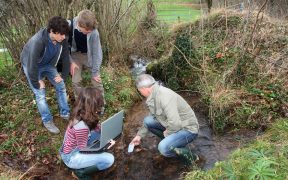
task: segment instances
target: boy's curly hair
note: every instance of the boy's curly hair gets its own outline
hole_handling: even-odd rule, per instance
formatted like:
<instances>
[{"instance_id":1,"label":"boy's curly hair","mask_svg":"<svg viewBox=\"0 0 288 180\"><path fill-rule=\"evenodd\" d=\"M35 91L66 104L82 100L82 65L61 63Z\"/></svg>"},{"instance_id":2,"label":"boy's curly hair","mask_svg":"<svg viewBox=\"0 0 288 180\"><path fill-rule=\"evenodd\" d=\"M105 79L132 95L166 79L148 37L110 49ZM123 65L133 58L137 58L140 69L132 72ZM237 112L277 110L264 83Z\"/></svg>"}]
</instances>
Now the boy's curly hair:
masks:
<instances>
[{"instance_id":1,"label":"boy's curly hair","mask_svg":"<svg viewBox=\"0 0 288 180\"><path fill-rule=\"evenodd\" d=\"M47 30L50 34L51 30L53 33L60 33L62 36L63 34L68 35L69 33L69 25L66 19L63 18L59 16L55 16L51 18L50 18L48 22L47 29Z\"/></svg>"}]
</instances>

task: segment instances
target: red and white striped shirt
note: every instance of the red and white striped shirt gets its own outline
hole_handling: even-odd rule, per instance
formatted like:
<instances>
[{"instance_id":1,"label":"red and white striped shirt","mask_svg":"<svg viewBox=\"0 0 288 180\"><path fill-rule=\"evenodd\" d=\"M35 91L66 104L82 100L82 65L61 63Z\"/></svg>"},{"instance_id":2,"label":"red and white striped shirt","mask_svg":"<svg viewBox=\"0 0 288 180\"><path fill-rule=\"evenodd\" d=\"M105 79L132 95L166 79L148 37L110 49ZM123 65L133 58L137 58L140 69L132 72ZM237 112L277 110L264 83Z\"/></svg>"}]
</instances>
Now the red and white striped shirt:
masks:
<instances>
[{"instance_id":1,"label":"red and white striped shirt","mask_svg":"<svg viewBox=\"0 0 288 180\"><path fill-rule=\"evenodd\" d=\"M80 149L84 148L87 146L88 138L90 132L88 126L82 121L80 121L72 127L68 127L66 130L65 135L65 140L63 144L63 152L66 154L70 153L73 150L78 147Z\"/></svg>"}]
</instances>

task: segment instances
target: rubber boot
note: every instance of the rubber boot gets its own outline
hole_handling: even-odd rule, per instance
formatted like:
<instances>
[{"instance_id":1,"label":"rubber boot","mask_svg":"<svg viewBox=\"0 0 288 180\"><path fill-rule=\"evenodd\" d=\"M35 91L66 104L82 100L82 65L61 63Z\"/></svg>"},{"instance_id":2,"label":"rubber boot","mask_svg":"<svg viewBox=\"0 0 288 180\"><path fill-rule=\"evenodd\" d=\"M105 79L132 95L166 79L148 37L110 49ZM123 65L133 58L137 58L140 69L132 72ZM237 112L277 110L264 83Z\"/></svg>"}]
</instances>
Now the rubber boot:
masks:
<instances>
[{"instance_id":1,"label":"rubber boot","mask_svg":"<svg viewBox=\"0 0 288 180\"><path fill-rule=\"evenodd\" d=\"M75 169L73 170L76 175L79 179L80 180L90 180L92 179L91 175L96 172L99 171L99 170L95 164L94 166L92 166L80 169Z\"/></svg>"},{"instance_id":2,"label":"rubber boot","mask_svg":"<svg viewBox=\"0 0 288 180\"><path fill-rule=\"evenodd\" d=\"M160 130L153 129L152 131L151 129L151 132L161 139L161 140L165 138L163 132Z\"/></svg>"},{"instance_id":3,"label":"rubber boot","mask_svg":"<svg viewBox=\"0 0 288 180\"><path fill-rule=\"evenodd\" d=\"M176 153L183 162L187 165L191 165L200 158L195 154L191 152L188 148L173 148L172 146L171 150Z\"/></svg>"}]
</instances>

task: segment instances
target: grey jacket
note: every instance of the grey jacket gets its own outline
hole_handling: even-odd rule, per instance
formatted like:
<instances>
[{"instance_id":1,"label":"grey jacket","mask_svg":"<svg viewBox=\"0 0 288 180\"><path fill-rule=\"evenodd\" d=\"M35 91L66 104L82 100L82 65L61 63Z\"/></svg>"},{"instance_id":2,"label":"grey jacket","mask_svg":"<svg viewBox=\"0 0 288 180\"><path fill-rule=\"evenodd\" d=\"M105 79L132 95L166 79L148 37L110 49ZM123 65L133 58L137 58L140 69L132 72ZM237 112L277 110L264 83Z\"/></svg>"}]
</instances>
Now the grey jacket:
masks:
<instances>
[{"instance_id":1,"label":"grey jacket","mask_svg":"<svg viewBox=\"0 0 288 180\"><path fill-rule=\"evenodd\" d=\"M199 125L196 117L194 112L191 108L189 104L179 95L173 91L165 87L161 86L156 83L152 87L152 91L151 95L147 98L146 103L149 109L151 115L155 117L158 122L164 127L166 128L168 136L180 130L187 130L193 133L198 133L199 129ZM147 130L144 125L138 131L137 135L143 137L147 134L148 130Z\"/></svg>"},{"instance_id":2,"label":"grey jacket","mask_svg":"<svg viewBox=\"0 0 288 180\"><path fill-rule=\"evenodd\" d=\"M42 60L48 41L49 37L49 34L46 28L42 28L32 37L29 40L25 45L21 53L20 58L21 61L23 66L27 67L27 70L29 78L34 88L39 89L40 85L39 86L38 65ZM58 63L60 58L62 59L62 77L64 80L68 77L69 73L70 66L69 55L69 51L68 42L66 38L65 40L60 43L60 48L56 55L52 60L50 63L51 65L56 67Z\"/></svg>"},{"instance_id":3,"label":"grey jacket","mask_svg":"<svg viewBox=\"0 0 288 180\"><path fill-rule=\"evenodd\" d=\"M101 46L99 33L97 29L94 29L92 32L87 34L87 48L88 64L89 68L91 68L93 78L94 77L100 74L100 69L102 62L103 57L102 52L102 48ZM75 52L77 50L75 41L74 36L74 29L77 29L77 18L76 16L73 20L73 28L72 43L71 52ZM71 26L71 22L72 21L68 20L69 25ZM73 62L73 59L70 60Z\"/></svg>"}]
</instances>

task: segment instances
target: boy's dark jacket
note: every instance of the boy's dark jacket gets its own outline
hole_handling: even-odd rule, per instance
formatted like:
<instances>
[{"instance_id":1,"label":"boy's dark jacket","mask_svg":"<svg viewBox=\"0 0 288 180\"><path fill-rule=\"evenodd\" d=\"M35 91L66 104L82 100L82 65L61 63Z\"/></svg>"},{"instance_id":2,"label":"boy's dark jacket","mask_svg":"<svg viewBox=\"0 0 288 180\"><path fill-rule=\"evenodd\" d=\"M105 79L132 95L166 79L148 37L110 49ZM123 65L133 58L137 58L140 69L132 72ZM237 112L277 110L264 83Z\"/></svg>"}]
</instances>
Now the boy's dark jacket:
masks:
<instances>
[{"instance_id":1,"label":"boy's dark jacket","mask_svg":"<svg viewBox=\"0 0 288 180\"><path fill-rule=\"evenodd\" d=\"M21 61L23 65L27 67L27 72L30 80L34 88L39 89L40 85L39 86L38 65L41 61L45 51L47 43L48 43L48 38L49 34L46 28L42 28L32 37L29 40L25 45L21 53L20 58ZM62 61L62 73L61 75L64 80L68 77L70 64L69 50L67 38L60 43L60 48L55 57L50 61L50 65L54 66L56 68L60 58Z\"/></svg>"}]
</instances>

